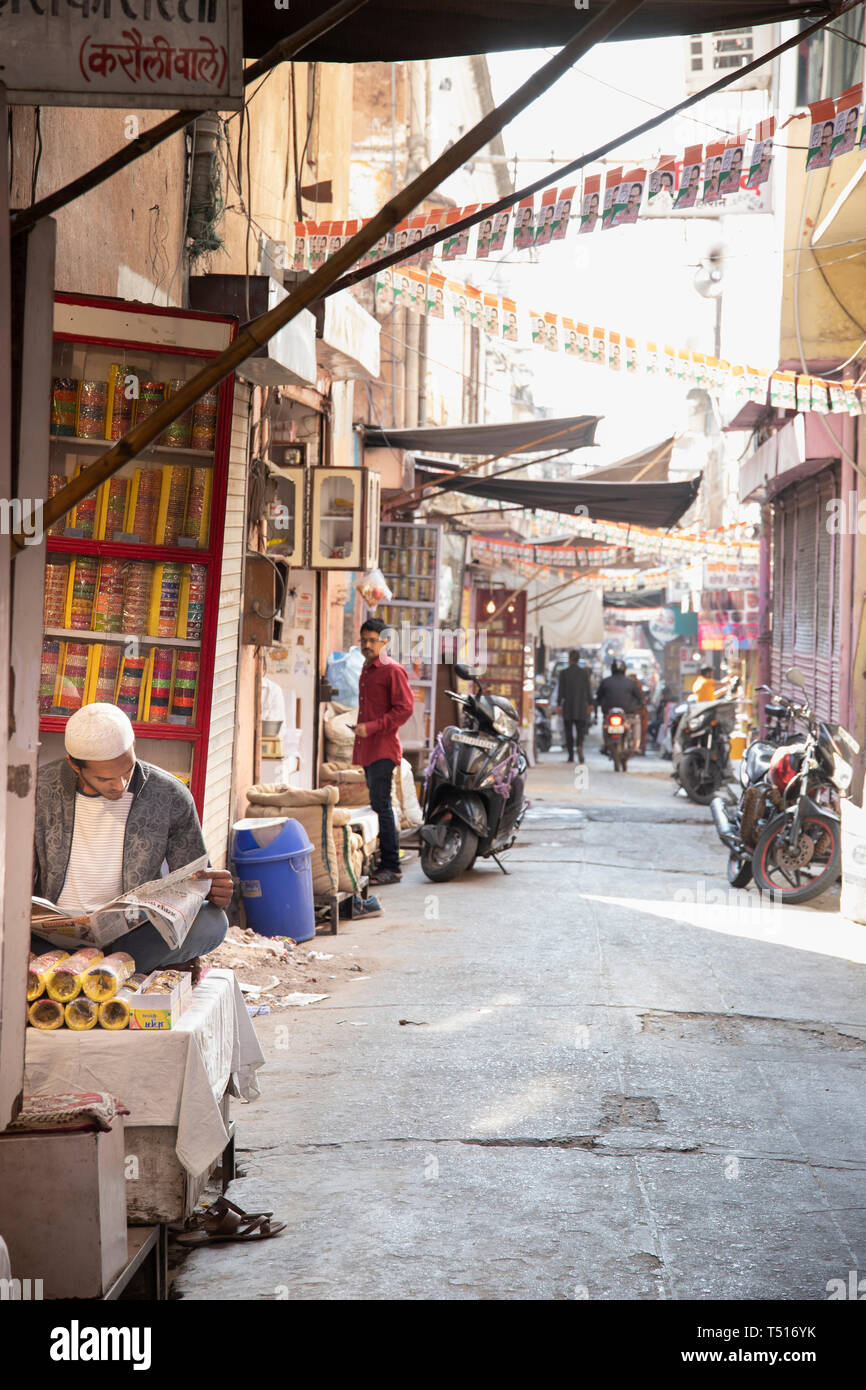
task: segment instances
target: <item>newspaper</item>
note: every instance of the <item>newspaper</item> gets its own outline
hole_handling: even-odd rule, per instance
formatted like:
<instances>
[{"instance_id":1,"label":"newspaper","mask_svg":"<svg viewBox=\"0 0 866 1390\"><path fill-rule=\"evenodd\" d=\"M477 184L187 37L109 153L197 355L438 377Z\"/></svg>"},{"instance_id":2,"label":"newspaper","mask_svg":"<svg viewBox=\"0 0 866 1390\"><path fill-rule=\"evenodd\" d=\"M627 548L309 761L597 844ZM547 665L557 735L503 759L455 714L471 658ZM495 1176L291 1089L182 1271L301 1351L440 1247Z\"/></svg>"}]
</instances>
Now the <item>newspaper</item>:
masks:
<instances>
[{"instance_id":1,"label":"newspaper","mask_svg":"<svg viewBox=\"0 0 866 1390\"><path fill-rule=\"evenodd\" d=\"M114 943L147 920L154 926L172 950L178 949L183 943L211 887L211 879L196 879L194 875L208 867L208 855L199 858L157 880L143 884L84 915L72 916L45 899L33 897L31 909L31 929L54 946L71 948L86 945L100 947Z\"/></svg>"}]
</instances>

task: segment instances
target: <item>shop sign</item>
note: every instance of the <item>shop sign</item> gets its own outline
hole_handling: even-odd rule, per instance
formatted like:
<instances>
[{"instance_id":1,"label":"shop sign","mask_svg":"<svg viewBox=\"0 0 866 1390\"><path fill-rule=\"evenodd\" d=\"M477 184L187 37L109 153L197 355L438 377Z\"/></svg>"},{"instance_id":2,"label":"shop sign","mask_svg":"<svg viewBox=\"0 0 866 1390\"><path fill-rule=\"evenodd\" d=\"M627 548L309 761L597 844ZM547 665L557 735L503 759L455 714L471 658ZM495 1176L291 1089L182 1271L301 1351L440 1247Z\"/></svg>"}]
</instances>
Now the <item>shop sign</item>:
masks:
<instances>
[{"instance_id":1,"label":"shop sign","mask_svg":"<svg viewBox=\"0 0 866 1390\"><path fill-rule=\"evenodd\" d=\"M700 587L704 590L724 590L733 591L758 589L758 565L743 564L738 562L713 561L704 563L703 581Z\"/></svg>"},{"instance_id":2,"label":"shop sign","mask_svg":"<svg viewBox=\"0 0 866 1390\"><path fill-rule=\"evenodd\" d=\"M243 64L241 0L0 0L0 47L3 81L9 103L161 109L240 109L243 103Z\"/></svg>"}]
</instances>

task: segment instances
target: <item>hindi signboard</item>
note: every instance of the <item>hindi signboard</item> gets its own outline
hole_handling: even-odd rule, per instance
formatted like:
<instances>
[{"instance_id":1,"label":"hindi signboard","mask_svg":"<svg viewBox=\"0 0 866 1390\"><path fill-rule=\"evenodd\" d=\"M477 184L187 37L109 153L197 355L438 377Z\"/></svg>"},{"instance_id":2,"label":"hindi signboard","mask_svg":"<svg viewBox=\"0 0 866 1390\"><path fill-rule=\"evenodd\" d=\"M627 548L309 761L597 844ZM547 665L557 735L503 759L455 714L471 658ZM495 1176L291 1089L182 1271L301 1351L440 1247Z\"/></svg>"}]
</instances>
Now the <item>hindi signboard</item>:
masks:
<instances>
[{"instance_id":1,"label":"hindi signboard","mask_svg":"<svg viewBox=\"0 0 866 1390\"><path fill-rule=\"evenodd\" d=\"M243 102L243 64L241 0L0 0L0 74L9 103L161 109L239 109Z\"/></svg>"}]
</instances>

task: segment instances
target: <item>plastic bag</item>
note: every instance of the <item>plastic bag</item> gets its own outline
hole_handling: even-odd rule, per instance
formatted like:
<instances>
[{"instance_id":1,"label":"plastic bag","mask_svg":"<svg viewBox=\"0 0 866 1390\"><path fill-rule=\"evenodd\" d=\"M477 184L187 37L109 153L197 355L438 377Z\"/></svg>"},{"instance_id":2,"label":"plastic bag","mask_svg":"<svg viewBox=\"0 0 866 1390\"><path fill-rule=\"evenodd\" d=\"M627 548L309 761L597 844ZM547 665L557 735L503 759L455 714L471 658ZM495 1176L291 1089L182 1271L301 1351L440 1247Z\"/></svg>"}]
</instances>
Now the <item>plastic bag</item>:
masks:
<instances>
[{"instance_id":1,"label":"plastic bag","mask_svg":"<svg viewBox=\"0 0 866 1390\"><path fill-rule=\"evenodd\" d=\"M374 567L366 572L354 587L372 611L381 603L388 603L392 597L392 592L388 586L380 568Z\"/></svg>"},{"instance_id":2,"label":"plastic bag","mask_svg":"<svg viewBox=\"0 0 866 1390\"><path fill-rule=\"evenodd\" d=\"M357 710L359 699L359 682L364 663L364 659L359 647L353 646L346 652L333 652L329 658L326 669L326 677L329 683L337 692L336 701Z\"/></svg>"}]
</instances>

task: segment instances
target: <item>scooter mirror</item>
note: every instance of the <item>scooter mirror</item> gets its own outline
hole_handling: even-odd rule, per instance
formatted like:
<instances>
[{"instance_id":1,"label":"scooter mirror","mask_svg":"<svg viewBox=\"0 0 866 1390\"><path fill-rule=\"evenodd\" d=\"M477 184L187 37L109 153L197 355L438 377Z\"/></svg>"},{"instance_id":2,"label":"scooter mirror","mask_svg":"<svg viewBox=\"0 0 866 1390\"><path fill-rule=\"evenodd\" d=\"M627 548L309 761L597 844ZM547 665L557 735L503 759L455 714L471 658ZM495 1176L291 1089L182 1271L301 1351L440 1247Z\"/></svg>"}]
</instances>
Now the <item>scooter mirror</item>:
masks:
<instances>
[{"instance_id":1,"label":"scooter mirror","mask_svg":"<svg viewBox=\"0 0 866 1390\"><path fill-rule=\"evenodd\" d=\"M800 669L796 667L790 667L785 674L785 678L788 683L796 687L805 689L806 684L804 675Z\"/></svg>"},{"instance_id":2,"label":"scooter mirror","mask_svg":"<svg viewBox=\"0 0 866 1390\"><path fill-rule=\"evenodd\" d=\"M474 670L463 664L457 664L454 669L460 679L478 681L478 676Z\"/></svg>"}]
</instances>

